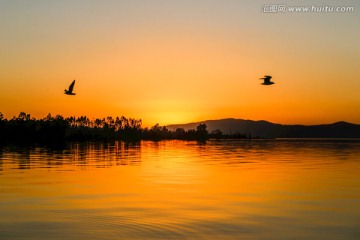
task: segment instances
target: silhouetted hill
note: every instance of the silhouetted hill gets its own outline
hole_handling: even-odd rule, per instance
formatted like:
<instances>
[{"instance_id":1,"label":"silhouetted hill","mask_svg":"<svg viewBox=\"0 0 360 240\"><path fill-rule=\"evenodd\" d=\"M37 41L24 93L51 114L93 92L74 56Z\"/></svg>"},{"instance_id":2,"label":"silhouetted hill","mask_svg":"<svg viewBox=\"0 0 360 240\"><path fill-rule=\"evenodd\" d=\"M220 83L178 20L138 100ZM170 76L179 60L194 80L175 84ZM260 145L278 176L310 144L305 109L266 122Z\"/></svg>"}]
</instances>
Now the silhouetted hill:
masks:
<instances>
[{"instance_id":1,"label":"silhouetted hill","mask_svg":"<svg viewBox=\"0 0 360 240\"><path fill-rule=\"evenodd\" d=\"M360 125L344 122L337 122L332 124L312 125L287 125L277 124L266 121L256 121L230 118L229 119L213 120L209 120L185 124L178 124L165 126L170 130L175 130L178 128L182 128L186 130L195 128L201 123L205 123L209 132L219 129L224 134L228 135L239 133L247 135L251 134L252 137L269 138L342 138L360 138Z\"/></svg>"}]
</instances>

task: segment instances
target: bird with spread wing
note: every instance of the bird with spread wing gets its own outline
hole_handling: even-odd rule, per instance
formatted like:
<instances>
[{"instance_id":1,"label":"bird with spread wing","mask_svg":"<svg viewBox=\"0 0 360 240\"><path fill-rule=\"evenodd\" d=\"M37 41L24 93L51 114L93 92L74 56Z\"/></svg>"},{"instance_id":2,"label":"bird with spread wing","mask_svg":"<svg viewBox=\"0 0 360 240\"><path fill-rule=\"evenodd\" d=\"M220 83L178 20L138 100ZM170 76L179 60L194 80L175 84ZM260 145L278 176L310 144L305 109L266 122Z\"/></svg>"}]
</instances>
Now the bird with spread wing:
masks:
<instances>
[{"instance_id":1,"label":"bird with spread wing","mask_svg":"<svg viewBox=\"0 0 360 240\"><path fill-rule=\"evenodd\" d=\"M260 78L260 80L264 80L265 81L261 84L264 85L271 85L276 83L272 82L271 81L272 76L266 75L262 78Z\"/></svg>"},{"instance_id":2,"label":"bird with spread wing","mask_svg":"<svg viewBox=\"0 0 360 240\"><path fill-rule=\"evenodd\" d=\"M74 86L75 84L75 80L73 80L73 81L70 85L68 89L69 90L65 89L65 94L70 95L75 95L77 94L73 93Z\"/></svg>"}]
</instances>

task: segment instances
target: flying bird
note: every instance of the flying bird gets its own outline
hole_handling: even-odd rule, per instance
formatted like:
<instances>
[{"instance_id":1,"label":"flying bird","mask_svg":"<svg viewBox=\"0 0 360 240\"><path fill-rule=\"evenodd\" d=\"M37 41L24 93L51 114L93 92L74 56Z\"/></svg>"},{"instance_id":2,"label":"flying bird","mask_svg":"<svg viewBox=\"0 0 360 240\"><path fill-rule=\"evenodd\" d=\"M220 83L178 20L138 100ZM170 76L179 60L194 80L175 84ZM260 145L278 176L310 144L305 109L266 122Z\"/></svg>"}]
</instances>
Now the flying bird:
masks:
<instances>
[{"instance_id":1,"label":"flying bird","mask_svg":"<svg viewBox=\"0 0 360 240\"><path fill-rule=\"evenodd\" d=\"M272 82L271 81L272 76L266 75L262 78L259 78L265 81L261 84L264 85L271 85L276 83Z\"/></svg>"},{"instance_id":2,"label":"flying bird","mask_svg":"<svg viewBox=\"0 0 360 240\"><path fill-rule=\"evenodd\" d=\"M70 85L68 90L65 89L65 94L70 95L75 95L77 94L73 93L73 89L75 84L75 79Z\"/></svg>"}]
</instances>

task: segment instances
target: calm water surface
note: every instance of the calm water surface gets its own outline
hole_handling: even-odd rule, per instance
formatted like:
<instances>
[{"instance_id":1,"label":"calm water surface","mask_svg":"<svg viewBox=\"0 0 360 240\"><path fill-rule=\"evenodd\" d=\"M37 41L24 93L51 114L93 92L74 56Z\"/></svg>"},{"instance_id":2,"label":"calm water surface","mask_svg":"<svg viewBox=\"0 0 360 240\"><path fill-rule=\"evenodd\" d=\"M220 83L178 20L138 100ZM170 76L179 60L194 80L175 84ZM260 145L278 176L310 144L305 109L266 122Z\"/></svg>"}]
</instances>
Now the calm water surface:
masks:
<instances>
[{"instance_id":1,"label":"calm water surface","mask_svg":"<svg viewBox=\"0 0 360 240\"><path fill-rule=\"evenodd\" d=\"M70 143L63 146L0 146L0 239L280 239L360 239L360 141L288 140L261 140L255 141L209 141L205 144L179 141L147 142L128 144L122 142L104 143Z\"/></svg>"}]
</instances>

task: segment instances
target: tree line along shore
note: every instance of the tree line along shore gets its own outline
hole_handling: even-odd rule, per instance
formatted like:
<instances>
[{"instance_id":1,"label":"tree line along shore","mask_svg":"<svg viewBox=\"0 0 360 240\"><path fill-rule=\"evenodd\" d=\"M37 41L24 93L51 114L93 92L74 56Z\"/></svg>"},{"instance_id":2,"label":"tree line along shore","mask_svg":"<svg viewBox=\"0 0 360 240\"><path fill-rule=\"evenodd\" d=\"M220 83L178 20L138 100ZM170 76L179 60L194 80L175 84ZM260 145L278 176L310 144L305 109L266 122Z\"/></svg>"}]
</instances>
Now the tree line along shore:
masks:
<instances>
[{"instance_id":1,"label":"tree line along shore","mask_svg":"<svg viewBox=\"0 0 360 240\"><path fill-rule=\"evenodd\" d=\"M154 140L154 141L175 139L180 140L189 140L204 141L211 138L219 139L226 138L239 138L244 139L248 136L238 133L231 135L225 135L219 130L215 130L210 133L208 132L206 124L200 124L194 129L190 129L186 130L182 128L178 128L172 131L163 126L157 124L149 128L143 128L141 119L127 118L123 116L119 117L111 117L91 119L85 116L75 117L64 117L60 115L53 116L49 113L46 118L36 119L29 114L22 112L17 116L7 120L0 112L0 142L46 142L69 141L106 140L140 141L141 140Z\"/></svg>"}]
</instances>

